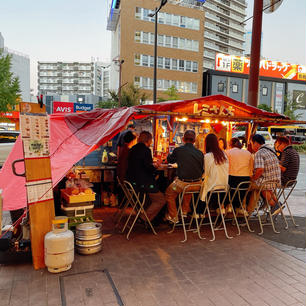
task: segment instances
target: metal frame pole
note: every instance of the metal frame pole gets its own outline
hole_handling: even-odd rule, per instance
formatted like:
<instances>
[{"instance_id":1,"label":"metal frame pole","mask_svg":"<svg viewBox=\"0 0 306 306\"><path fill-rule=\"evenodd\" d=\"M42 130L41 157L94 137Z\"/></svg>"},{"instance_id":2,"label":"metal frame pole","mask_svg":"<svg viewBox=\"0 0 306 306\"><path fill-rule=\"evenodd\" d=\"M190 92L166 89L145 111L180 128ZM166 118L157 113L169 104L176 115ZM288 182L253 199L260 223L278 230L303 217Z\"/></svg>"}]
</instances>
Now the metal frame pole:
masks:
<instances>
[{"instance_id":1,"label":"metal frame pole","mask_svg":"<svg viewBox=\"0 0 306 306\"><path fill-rule=\"evenodd\" d=\"M158 10L159 9L155 8L155 25L154 42L154 68L153 85L153 104L156 104L157 102L157 41L158 19Z\"/></svg>"},{"instance_id":2,"label":"metal frame pole","mask_svg":"<svg viewBox=\"0 0 306 306\"><path fill-rule=\"evenodd\" d=\"M259 82L260 56L261 42L262 22L263 0L254 0L253 18L252 37L251 53L250 66L249 80L248 91L248 104L252 106L257 107L258 95Z\"/></svg>"}]
</instances>

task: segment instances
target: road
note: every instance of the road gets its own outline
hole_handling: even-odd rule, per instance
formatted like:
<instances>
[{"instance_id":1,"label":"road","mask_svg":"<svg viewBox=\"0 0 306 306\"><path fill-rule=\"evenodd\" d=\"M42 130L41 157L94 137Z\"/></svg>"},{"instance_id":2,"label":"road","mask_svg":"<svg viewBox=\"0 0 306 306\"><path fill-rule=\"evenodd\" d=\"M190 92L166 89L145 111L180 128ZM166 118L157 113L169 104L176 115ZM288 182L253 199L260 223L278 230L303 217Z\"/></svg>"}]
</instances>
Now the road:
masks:
<instances>
[{"instance_id":1,"label":"road","mask_svg":"<svg viewBox=\"0 0 306 306\"><path fill-rule=\"evenodd\" d=\"M300 170L298 176L298 180L297 185L295 189L296 192L302 192L306 193L306 154L300 154Z\"/></svg>"}]
</instances>

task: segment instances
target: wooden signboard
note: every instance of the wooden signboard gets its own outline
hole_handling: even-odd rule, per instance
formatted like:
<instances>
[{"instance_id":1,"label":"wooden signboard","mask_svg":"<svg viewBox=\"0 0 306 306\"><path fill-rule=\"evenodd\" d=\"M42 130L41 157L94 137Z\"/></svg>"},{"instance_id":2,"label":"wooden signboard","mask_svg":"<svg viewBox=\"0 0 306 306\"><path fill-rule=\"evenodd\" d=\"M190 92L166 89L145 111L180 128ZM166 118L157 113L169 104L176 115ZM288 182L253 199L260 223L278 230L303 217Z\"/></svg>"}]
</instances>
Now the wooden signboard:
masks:
<instances>
[{"instance_id":1,"label":"wooden signboard","mask_svg":"<svg viewBox=\"0 0 306 306\"><path fill-rule=\"evenodd\" d=\"M40 104L22 102L20 105L20 128L23 145L25 165L25 169L27 196L27 200L29 208L32 253L33 265L35 269L45 268L44 259L44 237L47 232L51 231L52 227L52 221L55 215L54 210L53 191L51 177L51 170L49 152L49 124L45 106L40 107Z\"/></svg>"}]
</instances>

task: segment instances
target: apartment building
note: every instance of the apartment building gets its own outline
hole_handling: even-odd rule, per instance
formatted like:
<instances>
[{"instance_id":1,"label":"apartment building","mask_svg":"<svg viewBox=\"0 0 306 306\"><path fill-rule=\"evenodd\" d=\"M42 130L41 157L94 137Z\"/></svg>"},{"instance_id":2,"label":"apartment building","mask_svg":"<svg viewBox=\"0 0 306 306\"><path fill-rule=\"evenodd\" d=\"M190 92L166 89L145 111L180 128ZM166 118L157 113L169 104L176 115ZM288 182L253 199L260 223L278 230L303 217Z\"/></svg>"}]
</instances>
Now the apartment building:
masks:
<instances>
[{"instance_id":1,"label":"apartment building","mask_svg":"<svg viewBox=\"0 0 306 306\"><path fill-rule=\"evenodd\" d=\"M106 74L104 70L109 68L109 64L98 62L38 62L38 93L42 94L75 95L95 95L100 97L107 94L107 77L110 73Z\"/></svg>"},{"instance_id":2,"label":"apartment building","mask_svg":"<svg viewBox=\"0 0 306 306\"><path fill-rule=\"evenodd\" d=\"M215 69L215 59L216 53L220 53L240 56L244 55L245 30L243 22L246 18L246 12L247 4L245 0L210 0L205 2L203 6L205 11L205 20L204 43L204 59L203 64L204 70L209 69Z\"/></svg>"},{"instance_id":3,"label":"apartment building","mask_svg":"<svg viewBox=\"0 0 306 306\"><path fill-rule=\"evenodd\" d=\"M6 47L4 43L4 38L0 31L0 49L3 49L3 55L7 55L7 54L11 55L12 59L11 62L12 66L11 67L11 71L15 77L18 77L19 81L20 88L21 94L21 99L24 101L30 101L30 60L29 56L22 53L18 51L12 50Z\"/></svg>"},{"instance_id":4,"label":"apartment building","mask_svg":"<svg viewBox=\"0 0 306 306\"><path fill-rule=\"evenodd\" d=\"M157 72L157 97L167 97L162 93L172 86L177 87L180 99L191 99L202 95L202 83L204 32L204 17L203 6L197 1L169 1L162 9L158 16L158 36L157 41L158 45ZM148 100L152 100L154 56L154 17L148 16L154 11L155 5L160 5L151 0L113 0L110 10L107 29L112 31L112 58L110 88L118 90L119 84L119 74L121 70L121 87L128 83L133 83L143 89L149 96Z\"/></svg>"}]
</instances>

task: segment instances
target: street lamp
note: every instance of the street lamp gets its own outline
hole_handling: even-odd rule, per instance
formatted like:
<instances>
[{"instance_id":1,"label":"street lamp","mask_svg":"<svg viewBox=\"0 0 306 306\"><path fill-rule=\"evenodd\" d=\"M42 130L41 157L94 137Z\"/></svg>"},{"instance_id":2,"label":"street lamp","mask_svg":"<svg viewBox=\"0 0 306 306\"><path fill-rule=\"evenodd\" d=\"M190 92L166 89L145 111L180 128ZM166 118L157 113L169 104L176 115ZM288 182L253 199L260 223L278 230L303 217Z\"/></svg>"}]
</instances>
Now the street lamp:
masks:
<instances>
[{"instance_id":1,"label":"street lamp","mask_svg":"<svg viewBox=\"0 0 306 306\"><path fill-rule=\"evenodd\" d=\"M154 45L154 68L153 87L153 103L155 104L157 101L157 31L158 17L158 13L161 9L167 2L167 0L161 0L161 2L159 8L155 8L155 9L154 13L147 15L150 17L154 17L155 15L155 20Z\"/></svg>"},{"instance_id":2,"label":"street lamp","mask_svg":"<svg viewBox=\"0 0 306 306\"><path fill-rule=\"evenodd\" d=\"M121 80L122 70L122 66L124 62L123 58L122 60L118 59L119 60L113 60L119 67L119 80L118 97L118 105L120 108L121 104L121 88L124 86L121 86Z\"/></svg>"}]
</instances>

